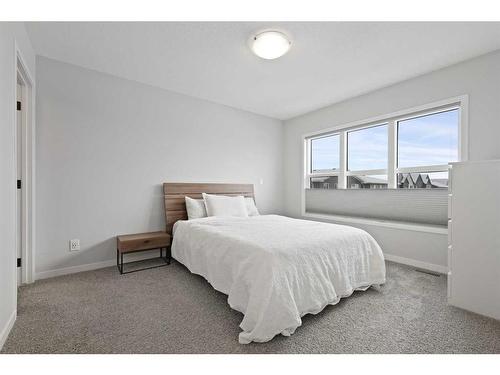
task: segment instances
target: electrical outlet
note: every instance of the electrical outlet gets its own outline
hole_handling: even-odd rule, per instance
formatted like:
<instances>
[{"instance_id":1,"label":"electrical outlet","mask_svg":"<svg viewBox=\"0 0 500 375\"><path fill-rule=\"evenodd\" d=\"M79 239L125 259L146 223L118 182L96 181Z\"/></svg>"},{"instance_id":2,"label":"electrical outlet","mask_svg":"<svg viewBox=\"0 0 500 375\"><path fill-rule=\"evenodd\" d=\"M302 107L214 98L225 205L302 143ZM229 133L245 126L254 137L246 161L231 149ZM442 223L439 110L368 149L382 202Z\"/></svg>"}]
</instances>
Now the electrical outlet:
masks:
<instances>
[{"instance_id":1,"label":"electrical outlet","mask_svg":"<svg viewBox=\"0 0 500 375\"><path fill-rule=\"evenodd\" d=\"M69 250L72 251L76 251L80 250L80 243L79 239L73 239L69 241Z\"/></svg>"}]
</instances>

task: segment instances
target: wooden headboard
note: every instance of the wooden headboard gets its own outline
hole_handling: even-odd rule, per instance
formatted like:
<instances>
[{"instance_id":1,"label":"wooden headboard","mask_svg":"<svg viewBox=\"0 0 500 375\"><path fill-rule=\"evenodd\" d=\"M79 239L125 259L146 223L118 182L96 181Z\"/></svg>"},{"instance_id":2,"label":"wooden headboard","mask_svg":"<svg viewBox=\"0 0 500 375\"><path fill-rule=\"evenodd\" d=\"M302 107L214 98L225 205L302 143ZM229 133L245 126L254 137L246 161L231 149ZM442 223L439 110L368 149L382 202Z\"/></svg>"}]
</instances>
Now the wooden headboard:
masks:
<instances>
[{"instance_id":1,"label":"wooden headboard","mask_svg":"<svg viewBox=\"0 0 500 375\"><path fill-rule=\"evenodd\" d=\"M187 215L185 201L185 196L197 199L202 199L202 193L213 194L217 194L231 196L236 196L240 195L254 198L254 189L253 184L235 184L213 183L164 183L163 186L165 206L166 224L166 229L167 233L171 234L174 223L179 220L187 220Z\"/></svg>"}]
</instances>

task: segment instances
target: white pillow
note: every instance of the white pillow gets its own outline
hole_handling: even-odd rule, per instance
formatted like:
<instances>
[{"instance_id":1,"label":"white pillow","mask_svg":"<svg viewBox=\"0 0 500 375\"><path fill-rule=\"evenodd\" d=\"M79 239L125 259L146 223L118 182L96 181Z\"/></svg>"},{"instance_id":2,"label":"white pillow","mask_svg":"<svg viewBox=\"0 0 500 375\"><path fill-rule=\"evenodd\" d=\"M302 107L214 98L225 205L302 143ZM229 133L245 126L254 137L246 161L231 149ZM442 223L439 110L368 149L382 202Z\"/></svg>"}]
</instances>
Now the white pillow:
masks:
<instances>
[{"instance_id":1,"label":"white pillow","mask_svg":"<svg viewBox=\"0 0 500 375\"><path fill-rule=\"evenodd\" d=\"M248 217L248 214L245 200L243 196L237 196L233 197L220 195L215 195L203 193L203 197L208 217L209 216L227 216Z\"/></svg>"},{"instance_id":2,"label":"white pillow","mask_svg":"<svg viewBox=\"0 0 500 375\"><path fill-rule=\"evenodd\" d=\"M203 199L194 199L186 196L185 199L187 215L188 215L188 220L189 220L206 217L208 216L207 213L205 206L205 203Z\"/></svg>"},{"instance_id":3,"label":"white pillow","mask_svg":"<svg viewBox=\"0 0 500 375\"><path fill-rule=\"evenodd\" d=\"M250 197L245 197L246 209L247 207L248 216L258 216L260 215L256 206L255 203L254 199Z\"/></svg>"}]
</instances>

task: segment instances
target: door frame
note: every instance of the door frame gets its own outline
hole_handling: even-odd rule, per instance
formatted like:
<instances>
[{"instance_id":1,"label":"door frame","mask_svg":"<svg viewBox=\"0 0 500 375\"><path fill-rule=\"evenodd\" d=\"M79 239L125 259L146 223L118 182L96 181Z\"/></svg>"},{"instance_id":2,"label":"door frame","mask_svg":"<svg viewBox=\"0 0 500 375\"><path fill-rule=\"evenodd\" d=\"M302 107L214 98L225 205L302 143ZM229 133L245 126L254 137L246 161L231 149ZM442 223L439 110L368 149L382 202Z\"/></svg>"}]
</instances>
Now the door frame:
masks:
<instances>
[{"instance_id":1,"label":"door frame","mask_svg":"<svg viewBox=\"0 0 500 375\"><path fill-rule=\"evenodd\" d=\"M15 104L17 97L17 82L19 76L23 84L23 104L24 108L22 112L22 170L21 176L22 184L21 192L22 196L21 217L22 253L21 280L22 284L35 282L35 164L35 99L34 95L35 89L35 83L33 76L29 70L18 44L14 42L15 54L15 69L13 78L15 81L12 106L14 113L14 123L17 127L17 110ZM14 161L17 171L17 132L14 132L14 148L15 154ZM17 207L15 210L16 230L19 219ZM13 264L15 268L16 281L15 284L17 289L17 265ZM16 182L12 180L12 185L17 191ZM18 237L16 233L16 248L13 250L17 252L17 245Z\"/></svg>"}]
</instances>

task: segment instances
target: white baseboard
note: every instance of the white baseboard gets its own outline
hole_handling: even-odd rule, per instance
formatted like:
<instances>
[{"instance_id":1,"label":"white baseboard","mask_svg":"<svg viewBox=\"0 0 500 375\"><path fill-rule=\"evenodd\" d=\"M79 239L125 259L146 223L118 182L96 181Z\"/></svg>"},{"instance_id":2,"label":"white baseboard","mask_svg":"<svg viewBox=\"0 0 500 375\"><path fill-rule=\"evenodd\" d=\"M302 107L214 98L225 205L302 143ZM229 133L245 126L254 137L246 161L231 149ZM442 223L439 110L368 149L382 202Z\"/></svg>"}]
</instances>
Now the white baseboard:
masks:
<instances>
[{"instance_id":1,"label":"white baseboard","mask_svg":"<svg viewBox=\"0 0 500 375\"><path fill-rule=\"evenodd\" d=\"M6 324L2 329L0 333L0 350L2 349L15 322L17 316L17 312L15 309L9 318Z\"/></svg>"},{"instance_id":2,"label":"white baseboard","mask_svg":"<svg viewBox=\"0 0 500 375\"><path fill-rule=\"evenodd\" d=\"M412 259L384 253L384 256L386 260L419 268L446 275L448 272L448 268L445 266L424 262Z\"/></svg>"},{"instance_id":3,"label":"white baseboard","mask_svg":"<svg viewBox=\"0 0 500 375\"><path fill-rule=\"evenodd\" d=\"M113 260L108 260L99 262L68 267L38 272L36 274L36 280L49 278L59 276L81 272L94 270L107 267L116 266L116 259L111 259ZM150 259L151 255L149 251L135 254L128 254L125 262Z\"/></svg>"},{"instance_id":4,"label":"white baseboard","mask_svg":"<svg viewBox=\"0 0 500 375\"><path fill-rule=\"evenodd\" d=\"M93 270L112 266L116 264L116 260L109 260L105 261L75 266L74 266L57 269L39 272L36 273L36 279L42 279L80 272Z\"/></svg>"}]
</instances>

